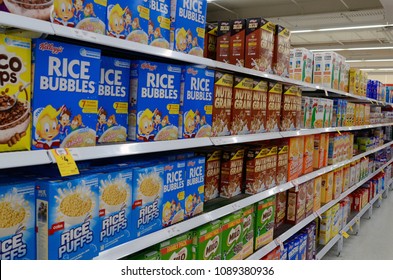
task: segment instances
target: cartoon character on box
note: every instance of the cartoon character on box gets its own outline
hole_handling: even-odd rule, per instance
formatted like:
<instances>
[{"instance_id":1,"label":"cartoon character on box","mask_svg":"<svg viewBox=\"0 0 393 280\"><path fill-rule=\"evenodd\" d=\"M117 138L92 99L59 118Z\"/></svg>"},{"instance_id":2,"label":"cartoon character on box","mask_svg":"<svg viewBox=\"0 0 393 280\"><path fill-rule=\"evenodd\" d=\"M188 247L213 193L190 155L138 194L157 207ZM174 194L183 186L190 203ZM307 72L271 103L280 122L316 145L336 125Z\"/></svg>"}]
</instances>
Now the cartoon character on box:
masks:
<instances>
[{"instance_id":1,"label":"cartoon character on box","mask_svg":"<svg viewBox=\"0 0 393 280\"><path fill-rule=\"evenodd\" d=\"M64 106L63 107L61 110L59 124L60 122L60 128L59 132L60 136L59 137L62 142L67 136L69 132L70 124L71 112L66 108L68 107Z\"/></svg>"},{"instance_id":2,"label":"cartoon character on box","mask_svg":"<svg viewBox=\"0 0 393 280\"><path fill-rule=\"evenodd\" d=\"M161 129L162 127L162 114L159 110L155 109L153 114L154 126L154 132L155 136Z\"/></svg>"},{"instance_id":3,"label":"cartoon character on box","mask_svg":"<svg viewBox=\"0 0 393 280\"><path fill-rule=\"evenodd\" d=\"M121 39L125 39L126 38L125 27L125 19L124 21L125 10L122 9L119 4L117 4L113 6L108 6L108 13L107 17L108 17L107 35L117 38Z\"/></svg>"},{"instance_id":4,"label":"cartoon character on box","mask_svg":"<svg viewBox=\"0 0 393 280\"><path fill-rule=\"evenodd\" d=\"M187 32L184 28L180 28L182 29L177 30L176 37L176 49L177 51L187 53Z\"/></svg>"},{"instance_id":5,"label":"cartoon character on box","mask_svg":"<svg viewBox=\"0 0 393 280\"><path fill-rule=\"evenodd\" d=\"M107 128L107 113L104 108L101 107L98 112L98 119L97 123L96 128L97 139L99 139L103 134Z\"/></svg>"},{"instance_id":6,"label":"cartoon character on box","mask_svg":"<svg viewBox=\"0 0 393 280\"><path fill-rule=\"evenodd\" d=\"M75 8L74 15L77 21L81 21L83 18L84 13L83 12L84 9L83 8L84 0L75 0L74 7Z\"/></svg>"},{"instance_id":7,"label":"cartoon character on box","mask_svg":"<svg viewBox=\"0 0 393 280\"><path fill-rule=\"evenodd\" d=\"M194 112L191 110L185 114L185 118L184 123L185 123L184 134L184 138L195 138L196 132L197 132L196 128L196 124L195 120L196 116Z\"/></svg>"},{"instance_id":8,"label":"cartoon character on box","mask_svg":"<svg viewBox=\"0 0 393 280\"><path fill-rule=\"evenodd\" d=\"M111 115L108 119L107 124L108 129L114 126L117 126L118 124L116 120L116 116L115 115Z\"/></svg>"},{"instance_id":9,"label":"cartoon character on box","mask_svg":"<svg viewBox=\"0 0 393 280\"><path fill-rule=\"evenodd\" d=\"M138 134L137 136L139 140L146 141L152 141L154 138L155 134L153 133L154 129L154 125L153 118L154 114L149 109L145 109L147 110L142 111L138 117L139 121L138 126L139 127Z\"/></svg>"},{"instance_id":10,"label":"cartoon character on box","mask_svg":"<svg viewBox=\"0 0 393 280\"><path fill-rule=\"evenodd\" d=\"M148 32L149 42L152 42L154 40L155 34L154 25L152 21L150 20L149 19L148 28Z\"/></svg>"},{"instance_id":11,"label":"cartoon character on box","mask_svg":"<svg viewBox=\"0 0 393 280\"><path fill-rule=\"evenodd\" d=\"M132 13L128 7L126 9L125 7L124 17L126 33L129 34L132 32Z\"/></svg>"},{"instance_id":12,"label":"cartoon character on box","mask_svg":"<svg viewBox=\"0 0 393 280\"><path fill-rule=\"evenodd\" d=\"M60 145L60 141L57 137L60 131L60 126L58 118L62 111L62 107L60 110L57 110L50 105L47 105L44 109L40 110L38 115L35 114L34 123L35 129L36 127L35 134L35 141L33 138L33 144L36 148L41 149L47 149L58 148Z\"/></svg>"},{"instance_id":13,"label":"cartoon character on box","mask_svg":"<svg viewBox=\"0 0 393 280\"><path fill-rule=\"evenodd\" d=\"M74 14L75 8L72 0L56 0L58 1L54 1L53 12L53 22L64 26L73 27L76 25L73 21ZM82 3L77 3L80 5ZM79 6L77 7L80 8Z\"/></svg>"},{"instance_id":14,"label":"cartoon character on box","mask_svg":"<svg viewBox=\"0 0 393 280\"><path fill-rule=\"evenodd\" d=\"M71 124L71 131L73 132L79 129L80 128L81 128L85 127L82 121L82 117L79 113L78 115L74 116L72 121Z\"/></svg>"}]
</instances>

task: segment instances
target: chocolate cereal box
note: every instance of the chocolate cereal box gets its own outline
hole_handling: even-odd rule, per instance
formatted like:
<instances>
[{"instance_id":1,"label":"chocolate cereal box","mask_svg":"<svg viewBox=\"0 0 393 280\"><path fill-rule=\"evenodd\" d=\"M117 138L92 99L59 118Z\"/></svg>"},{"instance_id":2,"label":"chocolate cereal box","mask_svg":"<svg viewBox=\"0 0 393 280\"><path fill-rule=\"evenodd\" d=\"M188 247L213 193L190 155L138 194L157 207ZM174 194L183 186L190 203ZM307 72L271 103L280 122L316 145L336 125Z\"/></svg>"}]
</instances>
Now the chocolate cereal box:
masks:
<instances>
[{"instance_id":1,"label":"chocolate cereal box","mask_svg":"<svg viewBox=\"0 0 393 280\"><path fill-rule=\"evenodd\" d=\"M217 31L217 48L215 60L226 63L229 63L229 56L230 52L229 50L231 33L230 30L230 22L228 21L220 21L218 22Z\"/></svg>"},{"instance_id":2,"label":"chocolate cereal box","mask_svg":"<svg viewBox=\"0 0 393 280\"><path fill-rule=\"evenodd\" d=\"M220 197L230 198L236 196L242 192L243 172L243 165L245 150L243 147L237 146L231 146L224 149L222 153L221 166L220 194Z\"/></svg>"},{"instance_id":3,"label":"chocolate cereal box","mask_svg":"<svg viewBox=\"0 0 393 280\"><path fill-rule=\"evenodd\" d=\"M230 32L231 34L229 48L229 63L235 65L239 67L244 67L245 62L245 58L246 24L246 20L242 19L235 20L230 20Z\"/></svg>"},{"instance_id":4,"label":"chocolate cereal box","mask_svg":"<svg viewBox=\"0 0 393 280\"><path fill-rule=\"evenodd\" d=\"M204 57L206 58L213 59L213 61L216 57L217 45L217 33L218 27L217 23L208 23L206 24L205 33L204 52Z\"/></svg>"},{"instance_id":5,"label":"chocolate cereal box","mask_svg":"<svg viewBox=\"0 0 393 280\"><path fill-rule=\"evenodd\" d=\"M103 56L101 62L100 83L98 89L98 106L96 130L97 142L100 143L125 142L127 137L128 121L128 110L130 75L130 61L128 60Z\"/></svg>"},{"instance_id":6,"label":"chocolate cereal box","mask_svg":"<svg viewBox=\"0 0 393 280\"><path fill-rule=\"evenodd\" d=\"M234 81L234 89L232 101L231 130L231 135L244 135L250 133L251 125L251 116L253 96L253 79L241 76L235 76Z\"/></svg>"},{"instance_id":7,"label":"chocolate cereal box","mask_svg":"<svg viewBox=\"0 0 393 280\"><path fill-rule=\"evenodd\" d=\"M287 172L288 166L288 161L289 153L288 155L289 147L289 140L287 139L283 139L278 142L277 151L277 164L276 181L277 185L281 185L287 182L288 176L288 170Z\"/></svg>"},{"instance_id":8,"label":"chocolate cereal box","mask_svg":"<svg viewBox=\"0 0 393 280\"><path fill-rule=\"evenodd\" d=\"M277 75L285 77L289 77L290 43L290 38L291 34L288 29L280 25L276 25L275 40L274 46L273 65L273 73Z\"/></svg>"},{"instance_id":9,"label":"chocolate cereal box","mask_svg":"<svg viewBox=\"0 0 393 280\"><path fill-rule=\"evenodd\" d=\"M251 114L250 133L262 133L266 131L267 107L268 86L268 82L264 80L253 79L253 96L252 101Z\"/></svg>"},{"instance_id":10,"label":"chocolate cereal box","mask_svg":"<svg viewBox=\"0 0 393 280\"><path fill-rule=\"evenodd\" d=\"M234 76L229 73L219 71L215 71L215 76L214 98L213 107L212 133L212 137L226 136L230 135L232 107L232 101L234 80Z\"/></svg>"},{"instance_id":11,"label":"chocolate cereal box","mask_svg":"<svg viewBox=\"0 0 393 280\"><path fill-rule=\"evenodd\" d=\"M204 199L205 167L206 161L205 157L195 157L186 161L185 180L186 181L185 188L185 219L190 218L197 215L202 213L204 208Z\"/></svg>"},{"instance_id":12,"label":"chocolate cereal box","mask_svg":"<svg viewBox=\"0 0 393 280\"><path fill-rule=\"evenodd\" d=\"M283 89L282 102L281 110L281 114L280 131L292 131L300 129L301 125L300 121L301 117L301 105L302 99L299 87L295 86L289 86L285 85Z\"/></svg>"},{"instance_id":13,"label":"chocolate cereal box","mask_svg":"<svg viewBox=\"0 0 393 280\"><path fill-rule=\"evenodd\" d=\"M180 91L181 67L169 64L139 60L131 62L131 83L129 125L128 138L133 141L142 142L168 140L174 140L178 138L178 134Z\"/></svg>"},{"instance_id":14,"label":"chocolate cereal box","mask_svg":"<svg viewBox=\"0 0 393 280\"><path fill-rule=\"evenodd\" d=\"M40 260L74 260L79 259L88 260L97 256L99 252L99 196L98 179L97 175L89 175L85 176L74 176L66 179L38 181L36 186L37 232L37 258Z\"/></svg>"},{"instance_id":15,"label":"chocolate cereal box","mask_svg":"<svg viewBox=\"0 0 393 280\"><path fill-rule=\"evenodd\" d=\"M179 126L179 138L190 138L209 137L211 136L212 114L213 103L214 83L214 71L210 70L205 67L193 66L185 66L183 69L182 78L184 78L180 93L180 103Z\"/></svg>"},{"instance_id":16,"label":"chocolate cereal box","mask_svg":"<svg viewBox=\"0 0 393 280\"><path fill-rule=\"evenodd\" d=\"M64 148L94 146L96 142L96 133L95 129L97 122L99 77L100 73L101 55L100 50L48 40L36 39L34 43L33 56L34 80L32 110L33 117L32 144L33 149L48 149L60 147Z\"/></svg>"},{"instance_id":17,"label":"chocolate cereal box","mask_svg":"<svg viewBox=\"0 0 393 280\"><path fill-rule=\"evenodd\" d=\"M243 229L242 234L243 247L242 250L242 259L245 259L253 253L254 243L254 228L255 212L255 208L254 204L249 206L242 209L243 213L242 224Z\"/></svg>"},{"instance_id":18,"label":"chocolate cereal box","mask_svg":"<svg viewBox=\"0 0 393 280\"><path fill-rule=\"evenodd\" d=\"M267 110L266 131L269 132L277 132L279 131L281 112L281 105L283 86L282 84L273 82L269 82L268 89Z\"/></svg>"},{"instance_id":19,"label":"chocolate cereal box","mask_svg":"<svg viewBox=\"0 0 393 280\"><path fill-rule=\"evenodd\" d=\"M192 251L193 247L193 235L192 231L187 233L183 234L168 240L160 243L160 260L193 260L194 255Z\"/></svg>"},{"instance_id":20,"label":"chocolate cereal box","mask_svg":"<svg viewBox=\"0 0 393 280\"><path fill-rule=\"evenodd\" d=\"M287 222L291 224L296 224L303 220L305 218L306 210L306 202L307 188L306 184L301 184L297 188L293 188L288 191L287 214Z\"/></svg>"},{"instance_id":21,"label":"chocolate cereal box","mask_svg":"<svg viewBox=\"0 0 393 280\"><path fill-rule=\"evenodd\" d=\"M252 146L247 149L245 156L245 162L246 162L245 166L246 170L245 183L246 184L245 189L245 194L255 194L263 191L267 189L266 182L267 173L266 160L267 149L265 149L261 146Z\"/></svg>"},{"instance_id":22,"label":"chocolate cereal box","mask_svg":"<svg viewBox=\"0 0 393 280\"><path fill-rule=\"evenodd\" d=\"M274 228L276 199L274 195L270 197L265 199L261 201L256 204L256 218L254 235L255 239L254 248L256 250L267 244L273 240L273 234Z\"/></svg>"},{"instance_id":23,"label":"chocolate cereal box","mask_svg":"<svg viewBox=\"0 0 393 280\"><path fill-rule=\"evenodd\" d=\"M171 22L170 17L170 8L171 0L148 0L149 4L150 14L148 24L148 44L154 46L161 47L169 50L170 32L170 26Z\"/></svg>"},{"instance_id":24,"label":"chocolate cereal box","mask_svg":"<svg viewBox=\"0 0 393 280\"><path fill-rule=\"evenodd\" d=\"M222 260L242 260L242 250L243 246L242 233L243 229L242 225L243 211L240 211L233 213L226 216L221 219L222 223Z\"/></svg>"},{"instance_id":25,"label":"chocolate cereal box","mask_svg":"<svg viewBox=\"0 0 393 280\"><path fill-rule=\"evenodd\" d=\"M187 0L171 0L171 23L170 48L176 51L203 57L203 52L205 32L207 1L203 0L195 0L191 1Z\"/></svg>"},{"instance_id":26,"label":"chocolate cereal box","mask_svg":"<svg viewBox=\"0 0 393 280\"><path fill-rule=\"evenodd\" d=\"M194 247L193 251L195 255L194 259L199 260L221 260L222 236L222 220L216 220L206 224L198 228L194 231L193 242L193 247Z\"/></svg>"},{"instance_id":27,"label":"chocolate cereal box","mask_svg":"<svg viewBox=\"0 0 393 280\"><path fill-rule=\"evenodd\" d=\"M31 41L27 39L19 38L6 35L0 34L0 52L1 56L0 79L0 152L5 151L28 150L31 148L31 71Z\"/></svg>"}]
</instances>

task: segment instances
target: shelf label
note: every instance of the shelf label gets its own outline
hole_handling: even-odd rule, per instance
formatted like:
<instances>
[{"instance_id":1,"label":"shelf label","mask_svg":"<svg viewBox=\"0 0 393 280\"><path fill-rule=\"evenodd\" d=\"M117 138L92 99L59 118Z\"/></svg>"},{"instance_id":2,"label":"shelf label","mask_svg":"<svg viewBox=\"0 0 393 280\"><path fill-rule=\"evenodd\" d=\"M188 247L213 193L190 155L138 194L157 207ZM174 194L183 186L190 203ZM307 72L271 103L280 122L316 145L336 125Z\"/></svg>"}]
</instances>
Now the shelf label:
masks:
<instances>
[{"instance_id":1,"label":"shelf label","mask_svg":"<svg viewBox=\"0 0 393 280\"><path fill-rule=\"evenodd\" d=\"M342 236L346 239L347 239L351 236L346 232L344 231L343 233L342 231Z\"/></svg>"},{"instance_id":2,"label":"shelf label","mask_svg":"<svg viewBox=\"0 0 393 280\"><path fill-rule=\"evenodd\" d=\"M353 231L353 227L351 225L349 228L352 233Z\"/></svg>"},{"instance_id":3,"label":"shelf label","mask_svg":"<svg viewBox=\"0 0 393 280\"><path fill-rule=\"evenodd\" d=\"M327 89L324 89L325 95L327 98L329 96L328 93Z\"/></svg>"},{"instance_id":4,"label":"shelf label","mask_svg":"<svg viewBox=\"0 0 393 280\"><path fill-rule=\"evenodd\" d=\"M68 149L67 148L61 149L63 148L59 149L55 149L51 150L52 153L56 161L59 170L62 177L70 176L79 174L79 171L74 159L72 155Z\"/></svg>"},{"instance_id":5,"label":"shelf label","mask_svg":"<svg viewBox=\"0 0 393 280\"><path fill-rule=\"evenodd\" d=\"M285 250L283 242L279 239L281 238L277 238L276 240L276 244L280 246L280 250L283 251Z\"/></svg>"}]
</instances>

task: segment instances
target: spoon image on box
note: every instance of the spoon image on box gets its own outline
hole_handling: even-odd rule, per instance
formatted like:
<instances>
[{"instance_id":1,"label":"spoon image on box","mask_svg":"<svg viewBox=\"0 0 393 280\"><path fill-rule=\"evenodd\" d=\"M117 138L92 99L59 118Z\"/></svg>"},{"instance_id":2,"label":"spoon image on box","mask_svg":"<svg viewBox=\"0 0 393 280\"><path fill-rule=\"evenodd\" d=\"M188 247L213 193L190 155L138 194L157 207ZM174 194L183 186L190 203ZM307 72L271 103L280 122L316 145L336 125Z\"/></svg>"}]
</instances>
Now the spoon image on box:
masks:
<instances>
[{"instance_id":1,"label":"spoon image on box","mask_svg":"<svg viewBox=\"0 0 393 280\"><path fill-rule=\"evenodd\" d=\"M31 83L27 83L27 84L20 88L19 91L12 95L9 95L11 96L4 94L7 92L3 92L1 95L0 93L0 111L5 111L11 109L16 103L18 99L19 94L27 88L30 84Z\"/></svg>"}]
</instances>

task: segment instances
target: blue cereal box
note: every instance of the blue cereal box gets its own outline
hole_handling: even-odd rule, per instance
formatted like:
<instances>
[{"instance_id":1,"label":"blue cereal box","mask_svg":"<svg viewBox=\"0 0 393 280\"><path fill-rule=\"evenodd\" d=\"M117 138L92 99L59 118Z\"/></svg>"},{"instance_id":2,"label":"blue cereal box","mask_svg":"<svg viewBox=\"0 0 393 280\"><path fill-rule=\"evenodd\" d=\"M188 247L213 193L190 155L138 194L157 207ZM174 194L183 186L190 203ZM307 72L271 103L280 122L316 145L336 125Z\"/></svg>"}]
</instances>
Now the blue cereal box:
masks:
<instances>
[{"instance_id":1,"label":"blue cereal box","mask_svg":"<svg viewBox=\"0 0 393 280\"><path fill-rule=\"evenodd\" d=\"M167 140L174 140L178 138L179 109L180 93L181 67L176 65L140 60L131 62L131 83L129 124L128 139L140 142Z\"/></svg>"},{"instance_id":2,"label":"blue cereal box","mask_svg":"<svg viewBox=\"0 0 393 280\"><path fill-rule=\"evenodd\" d=\"M204 208L204 187L205 165L205 157L195 157L186 161L186 175L185 182L186 180L185 189L185 218L187 219L202 213Z\"/></svg>"},{"instance_id":3,"label":"blue cereal box","mask_svg":"<svg viewBox=\"0 0 393 280\"><path fill-rule=\"evenodd\" d=\"M75 176L60 180L49 180L37 181L36 186L36 202L37 216L36 220L37 228L37 258L41 260L75 260L79 259L88 260L97 256L99 252L99 196L98 179L97 175L89 175L85 176Z\"/></svg>"},{"instance_id":4,"label":"blue cereal box","mask_svg":"<svg viewBox=\"0 0 393 280\"><path fill-rule=\"evenodd\" d=\"M148 29L149 13L149 0L108 0L107 10L106 33L109 36L121 39L123 39L144 44L148 44L148 37L147 33Z\"/></svg>"},{"instance_id":5,"label":"blue cereal box","mask_svg":"<svg viewBox=\"0 0 393 280\"><path fill-rule=\"evenodd\" d=\"M164 48L169 49L170 33L170 23L171 25L170 16L170 6L171 0L149 0L150 16L148 27L148 44L150 45Z\"/></svg>"},{"instance_id":6,"label":"blue cereal box","mask_svg":"<svg viewBox=\"0 0 393 280\"><path fill-rule=\"evenodd\" d=\"M171 49L180 52L203 57L203 53L206 17L207 0L171 0Z\"/></svg>"},{"instance_id":7,"label":"blue cereal box","mask_svg":"<svg viewBox=\"0 0 393 280\"><path fill-rule=\"evenodd\" d=\"M0 178L0 260L32 260L36 259L36 246L35 223L35 182L19 180L12 178Z\"/></svg>"},{"instance_id":8,"label":"blue cereal box","mask_svg":"<svg viewBox=\"0 0 393 280\"><path fill-rule=\"evenodd\" d=\"M99 239L100 245L100 251L106 250L131 240L131 204L132 182L133 169L126 169L121 171L98 175L99 185L99 199L100 235Z\"/></svg>"},{"instance_id":9,"label":"blue cereal box","mask_svg":"<svg viewBox=\"0 0 393 280\"><path fill-rule=\"evenodd\" d=\"M34 99L32 103L33 113L32 149L43 149L94 146L96 142L96 134L95 130L98 106L98 91L101 55L100 50L52 41L38 39L34 41L33 56L34 81L33 88Z\"/></svg>"},{"instance_id":10,"label":"blue cereal box","mask_svg":"<svg viewBox=\"0 0 393 280\"><path fill-rule=\"evenodd\" d=\"M103 56L101 62L100 83L98 93L98 112L96 128L97 139L97 143L125 142L127 137L128 121L129 83L130 85L130 61L128 60Z\"/></svg>"},{"instance_id":11,"label":"blue cereal box","mask_svg":"<svg viewBox=\"0 0 393 280\"><path fill-rule=\"evenodd\" d=\"M162 206L162 226L166 227L176 223L184 220L184 200L185 192L184 194L185 182L185 161L179 161L175 162L171 162L164 165L164 186Z\"/></svg>"},{"instance_id":12,"label":"blue cereal box","mask_svg":"<svg viewBox=\"0 0 393 280\"><path fill-rule=\"evenodd\" d=\"M83 30L97 33L101 34L105 34L105 24L107 0L53 0L53 8L50 17L52 23L58 24L63 26L72 27Z\"/></svg>"},{"instance_id":13,"label":"blue cereal box","mask_svg":"<svg viewBox=\"0 0 393 280\"><path fill-rule=\"evenodd\" d=\"M213 104L214 82L214 71L210 70L205 67L193 66L185 66L182 71L182 83L180 97L179 133L179 138L187 138L210 137L212 128L212 112Z\"/></svg>"}]
</instances>

